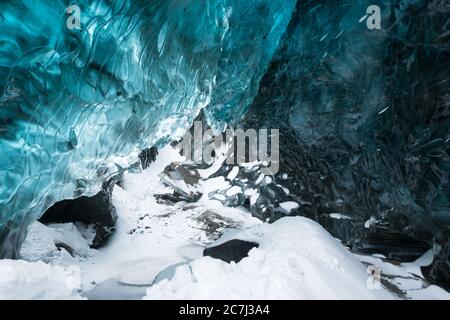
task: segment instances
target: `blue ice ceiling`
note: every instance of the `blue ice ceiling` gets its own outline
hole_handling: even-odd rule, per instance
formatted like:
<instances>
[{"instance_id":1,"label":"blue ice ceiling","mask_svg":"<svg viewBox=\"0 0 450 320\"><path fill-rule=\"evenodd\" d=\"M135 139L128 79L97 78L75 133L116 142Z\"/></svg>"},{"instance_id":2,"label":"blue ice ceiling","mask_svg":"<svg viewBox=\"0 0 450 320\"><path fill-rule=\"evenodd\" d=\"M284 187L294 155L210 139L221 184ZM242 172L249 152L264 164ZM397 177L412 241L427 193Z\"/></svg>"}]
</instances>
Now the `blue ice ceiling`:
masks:
<instances>
[{"instance_id":1,"label":"blue ice ceiling","mask_svg":"<svg viewBox=\"0 0 450 320\"><path fill-rule=\"evenodd\" d=\"M256 94L259 82L267 68L292 15L296 0L262 0L252 1L230 0L121 0L113 1L12 0L0 2L0 89L2 93L0 102L0 256L15 256L28 226L56 201L97 193L102 182L117 169L117 165L125 166L135 159L137 151L150 146L160 146L182 135L202 109L207 107L206 113L211 125L220 128L243 115ZM74 2L80 7L80 28L67 28L67 20L74 18L65 11Z\"/></svg>"}]
</instances>

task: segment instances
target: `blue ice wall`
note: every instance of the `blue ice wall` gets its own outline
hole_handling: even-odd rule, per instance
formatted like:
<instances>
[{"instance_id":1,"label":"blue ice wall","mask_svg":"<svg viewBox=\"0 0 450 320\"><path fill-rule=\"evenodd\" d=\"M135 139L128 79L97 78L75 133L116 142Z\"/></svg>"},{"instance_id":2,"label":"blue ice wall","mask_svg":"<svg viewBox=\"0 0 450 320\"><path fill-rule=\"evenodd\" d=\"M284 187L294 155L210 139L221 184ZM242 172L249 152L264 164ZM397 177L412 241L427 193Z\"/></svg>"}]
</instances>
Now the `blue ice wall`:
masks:
<instances>
[{"instance_id":1,"label":"blue ice wall","mask_svg":"<svg viewBox=\"0 0 450 320\"><path fill-rule=\"evenodd\" d=\"M28 225L56 201L95 194L107 177L136 158L138 150L152 146L160 146L182 135L202 108L208 106L207 113L210 123L218 128L242 115L255 96L261 79L290 20L296 1L292 0L117 0L75 1L80 9L80 29L67 27L67 19L74 17L65 12L72 1L52 0L8 0L0 3L0 168L0 256L10 257L16 254Z\"/></svg>"},{"instance_id":2,"label":"blue ice wall","mask_svg":"<svg viewBox=\"0 0 450 320\"><path fill-rule=\"evenodd\" d=\"M297 213L315 219L355 250L374 253L382 253L391 258L415 259L431 247L436 257L431 273L450 289L450 36L448 31L450 23L450 8L447 0L384 0L380 1L364 0L307 0L299 2L279 50L274 57L270 68L260 85L260 90L247 116L245 124L249 127L280 127L281 171L289 174L289 180L281 180L282 185L288 183L291 193L300 206ZM375 3L380 9L381 19L380 30L367 27L367 9ZM332 213L342 213L348 219L334 219ZM271 216L271 211L257 212L264 219Z\"/></svg>"}]
</instances>

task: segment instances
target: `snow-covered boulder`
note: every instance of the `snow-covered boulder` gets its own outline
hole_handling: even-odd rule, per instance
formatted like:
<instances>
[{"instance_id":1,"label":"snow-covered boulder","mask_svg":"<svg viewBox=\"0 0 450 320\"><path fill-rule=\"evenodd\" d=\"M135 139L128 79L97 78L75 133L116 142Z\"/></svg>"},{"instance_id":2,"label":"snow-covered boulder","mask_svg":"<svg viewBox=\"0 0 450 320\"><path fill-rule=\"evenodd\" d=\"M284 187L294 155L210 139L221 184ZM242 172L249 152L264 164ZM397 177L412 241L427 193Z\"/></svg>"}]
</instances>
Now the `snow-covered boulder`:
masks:
<instances>
[{"instance_id":1,"label":"snow-covered boulder","mask_svg":"<svg viewBox=\"0 0 450 320\"><path fill-rule=\"evenodd\" d=\"M147 290L146 299L394 299L391 294L381 286L373 286L373 280L364 267L339 241L334 238L317 223L302 217L286 217L272 224L262 224L238 233L226 234L214 244L217 245L233 239L237 239L259 243L259 248L254 248L249 252L249 256L238 263L228 263L209 257L204 257L177 267L173 276L158 282Z\"/></svg>"}]
</instances>

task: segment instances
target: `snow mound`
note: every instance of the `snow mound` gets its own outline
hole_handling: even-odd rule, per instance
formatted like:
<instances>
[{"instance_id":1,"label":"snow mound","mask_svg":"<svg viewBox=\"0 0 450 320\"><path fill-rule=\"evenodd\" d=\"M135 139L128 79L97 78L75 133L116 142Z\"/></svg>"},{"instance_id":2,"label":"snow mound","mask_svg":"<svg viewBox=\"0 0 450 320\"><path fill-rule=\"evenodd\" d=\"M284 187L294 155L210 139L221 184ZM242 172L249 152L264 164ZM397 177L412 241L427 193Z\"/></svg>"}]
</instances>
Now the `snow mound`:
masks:
<instances>
[{"instance_id":1,"label":"snow mound","mask_svg":"<svg viewBox=\"0 0 450 320\"><path fill-rule=\"evenodd\" d=\"M395 298L381 286L374 289L370 285L373 280L364 267L354 256L316 222L302 217L286 217L272 224L261 224L241 232L226 234L213 245L217 245L232 239L236 239L257 242L260 246L251 250L248 257L237 264L233 263L229 264L209 257L204 257L178 267L171 279L165 279L147 289L146 299L314 299L391 299Z\"/></svg>"},{"instance_id":2,"label":"snow mound","mask_svg":"<svg viewBox=\"0 0 450 320\"><path fill-rule=\"evenodd\" d=\"M0 300L58 300L81 299L81 296L77 293L80 288L80 270L77 266L65 267L53 266L40 262L28 262L21 260L0 260Z\"/></svg>"},{"instance_id":3,"label":"snow mound","mask_svg":"<svg viewBox=\"0 0 450 320\"><path fill-rule=\"evenodd\" d=\"M37 221L29 227L27 236L20 252L20 257L24 260L31 262L42 261L46 263L55 263L60 262L63 264L72 264L77 261L72 257L76 255L84 257L90 256L94 253L90 247L88 242L73 223L57 224L52 224L47 226Z\"/></svg>"}]
</instances>

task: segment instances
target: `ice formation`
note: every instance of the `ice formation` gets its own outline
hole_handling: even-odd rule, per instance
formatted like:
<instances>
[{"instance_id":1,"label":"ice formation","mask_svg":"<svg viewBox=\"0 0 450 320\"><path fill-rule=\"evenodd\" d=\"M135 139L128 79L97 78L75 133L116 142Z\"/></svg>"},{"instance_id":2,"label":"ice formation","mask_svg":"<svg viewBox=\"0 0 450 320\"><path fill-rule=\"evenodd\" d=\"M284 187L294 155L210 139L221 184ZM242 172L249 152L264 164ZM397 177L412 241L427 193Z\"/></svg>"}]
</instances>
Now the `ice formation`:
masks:
<instances>
[{"instance_id":1,"label":"ice formation","mask_svg":"<svg viewBox=\"0 0 450 320\"><path fill-rule=\"evenodd\" d=\"M244 126L254 128L265 126L280 129L281 172L287 173L287 179L280 177L276 181L289 189L291 195L287 197L273 185L259 189L265 196L259 198L254 207L254 213L263 218L278 218L279 213L266 206L267 202L294 201L301 205L295 212L318 221L335 236L343 240L355 250L382 253L392 258L409 259L417 258L432 247L437 258L430 274L450 286L450 185L449 181L450 165L450 90L449 75L450 65L449 38L445 27L450 22L448 1L377 1L381 14L381 29L368 29L370 0L346 1L321 1L298 1L296 11L268 71L261 83L259 93L248 113ZM335 219L336 214L345 215L348 219ZM257 206L264 203L266 211Z\"/></svg>"},{"instance_id":2,"label":"ice formation","mask_svg":"<svg viewBox=\"0 0 450 320\"><path fill-rule=\"evenodd\" d=\"M136 159L138 151L151 146L158 147L182 136L202 110L209 125L217 130L236 125L255 128L280 128L281 176L269 178L248 173L248 188L235 182L242 192L217 194L216 198L234 206L246 200L246 192L252 194L249 206L254 216L274 221L285 215L303 215L314 219L356 251L381 252L391 258L414 259L433 247L435 259L428 273L431 279L450 287L450 200L449 43L449 7L446 0L380 0L375 11L372 1L282 0L153 0L79 0L80 28L67 28L69 0L3 1L0 6L0 91L0 214L0 257L16 256L28 225L56 201L95 194L107 178ZM380 18L372 17L379 7ZM237 174L221 170L235 178Z\"/></svg>"},{"instance_id":3,"label":"ice formation","mask_svg":"<svg viewBox=\"0 0 450 320\"><path fill-rule=\"evenodd\" d=\"M218 0L205 1L195 0L167 0L77 1L80 11L80 28L67 28L68 19L74 18L66 10L69 6L69 1L44 0L39 2L21 0L17 1L3 1L0 5L0 89L3 93L0 100L0 256L15 256L29 224L54 203L59 200L95 194L107 177L136 158L136 152L150 146L160 146L182 135L202 108L208 106L208 120L218 128L242 114L257 93L259 81L266 70L289 21L295 5L295 0L258 1Z\"/></svg>"}]
</instances>

